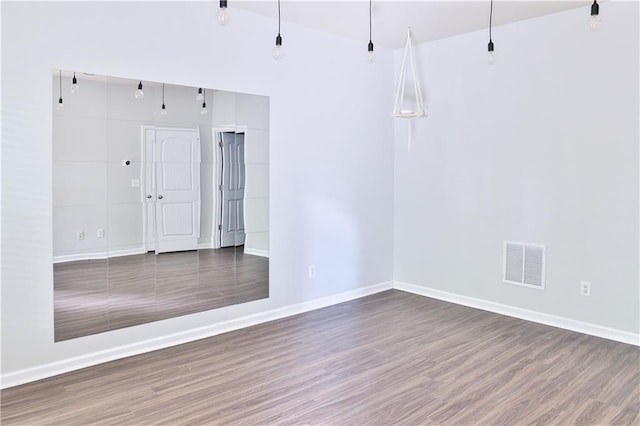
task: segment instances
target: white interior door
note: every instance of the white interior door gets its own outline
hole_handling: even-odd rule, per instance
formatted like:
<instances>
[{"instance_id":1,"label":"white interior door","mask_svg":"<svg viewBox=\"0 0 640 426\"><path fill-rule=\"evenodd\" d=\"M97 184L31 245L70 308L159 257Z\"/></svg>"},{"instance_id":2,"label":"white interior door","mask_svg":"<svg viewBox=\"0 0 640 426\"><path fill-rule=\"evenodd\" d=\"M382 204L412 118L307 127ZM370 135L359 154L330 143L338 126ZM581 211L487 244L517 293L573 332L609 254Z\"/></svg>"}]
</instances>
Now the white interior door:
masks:
<instances>
[{"instance_id":1,"label":"white interior door","mask_svg":"<svg viewBox=\"0 0 640 426\"><path fill-rule=\"evenodd\" d=\"M197 249L200 230L200 142L198 130L184 129L176 129L168 130L158 129L156 133L155 152L156 178L156 254L171 251L193 250Z\"/></svg>"},{"instance_id":2,"label":"white interior door","mask_svg":"<svg viewBox=\"0 0 640 426\"><path fill-rule=\"evenodd\" d=\"M222 203L221 246L224 247L236 246L244 244L245 237L244 222L244 194L245 180L244 139L244 134L237 134L233 132L223 132L222 137L222 184L221 188L222 194Z\"/></svg>"}]
</instances>

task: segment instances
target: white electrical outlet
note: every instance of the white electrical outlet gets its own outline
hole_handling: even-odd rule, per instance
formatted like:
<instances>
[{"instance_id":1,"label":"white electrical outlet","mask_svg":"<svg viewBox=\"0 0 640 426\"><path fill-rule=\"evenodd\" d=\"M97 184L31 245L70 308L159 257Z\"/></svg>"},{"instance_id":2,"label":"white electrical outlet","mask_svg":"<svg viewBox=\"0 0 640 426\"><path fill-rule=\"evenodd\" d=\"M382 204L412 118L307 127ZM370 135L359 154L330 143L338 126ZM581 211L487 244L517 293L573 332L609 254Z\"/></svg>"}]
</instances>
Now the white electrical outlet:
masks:
<instances>
[{"instance_id":1,"label":"white electrical outlet","mask_svg":"<svg viewBox=\"0 0 640 426\"><path fill-rule=\"evenodd\" d=\"M135 178L131 180L131 187L135 188L140 187L140 180Z\"/></svg>"},{"instance_id":2,"label":"white electrical outlet","mask_svg":"<svg viewBox=\"0 0 640 426\"><path fill-rule=\"evenodd\" d=\"M104 229L102 228L98 228L97 231L97 237L99 238L103 238L104 236Z\"/></svg>"},{"instance_id":3,"label":"white electrical outlet","mask_svg":"<svg viewBox=\"0 0 640 426\"><path fill-rule=\"evenodd\" d=\"M311 278L315 278L316 274L316 266L314 265L309 265L308 268L308 276L311 280Z\"/></svg>"},{"instance_id":4,"label":"white electrical outlet","mask_svg":"<svg viewBox=\"0 0 640 426\"><path fill-rule=\"evenodd\" d=\"M85 231L81 230L77 232L77 240L84 240L85 234L84 236L84 232Z\"/></svg>"},{"instance_id":5,"label":"white electrical outlet","mask_svg":"<svg viewBox=\"0 0 640 426\"><path fill-rule=\"evenodd\" d=\"M587 281L581 281L580 284L580 294L583 296L590 296L591 290L591 283Z\"/></svg>"}]
</instances>

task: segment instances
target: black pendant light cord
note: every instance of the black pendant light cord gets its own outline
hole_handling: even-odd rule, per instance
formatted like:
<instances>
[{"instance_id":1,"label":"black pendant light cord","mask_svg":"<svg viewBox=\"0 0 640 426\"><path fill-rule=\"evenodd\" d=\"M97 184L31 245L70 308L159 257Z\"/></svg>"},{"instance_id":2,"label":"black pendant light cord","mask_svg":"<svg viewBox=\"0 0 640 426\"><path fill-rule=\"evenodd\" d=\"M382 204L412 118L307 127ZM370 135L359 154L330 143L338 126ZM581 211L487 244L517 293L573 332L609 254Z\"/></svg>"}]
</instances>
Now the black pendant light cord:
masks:
<instances>
[{"instance_id":1,"label":"black pendant light cord","mask_svg":"<svg viewBox=\"0 0 640 426\"><path fill-rule=\"evenodd\" d=\"M490 18L489 29L489 33L490 41L492 41L492 16L493 4L493 0L491 0L490 3Z\"/></svg>"},{"instance_id":2,"label":"black pendant light cord","mask_svg":"<svg viewBox=\"0 0 640 426\"><path fill-rule=\"evenodd\" d=\"M369 24L370 42L372 42L372 0L369 0Z\"/></svg>"},{"instance_id":3,"label":"black pendant light cord","mask_svg":"<svg viewBox=\"0 0 640 426\"><path fill-rule=\"evenodd\" d=\"M61 74L61 70L59 70L59 98L62 99L61 92L62 83Z\"/></svg>"},{"instance_id":4,"label":"black pendant light cord","mask_svg":"<svg viewBox=\"0 0 640 426\"><path fill-rule=\"evenodd\" d=\"M162 91L162 103L164 106L165 100L165 85L163 82Z\"/></svg>"},{"instance_id":5,"label":"black pendant light cord","mask_svg":"<svg viewBox=\"0 0 640 426\"><path fill-rule=\"evenodd\" d=\"M278 33L276 37L275 44L274 56L277 60L278 59L282 57L281 47L282 45L281 28L281 9L280 11L281 4L280 0L277 1L278 13ZM280 54L276 53L275 54L276 50L280 50Z\"/></svg>"},{"instance_id":6,"label":"black pendant light cord","mask_svg":"<svg viewBox=\"0 0 640 426\"><path fill-rule=\"evenodd\" d=\"M281 16L280 7L280 0L278 0L277 4L278 6L278 36L280 36L281 28L281 21L280 14Z\"/></svg>"}]
</instances>

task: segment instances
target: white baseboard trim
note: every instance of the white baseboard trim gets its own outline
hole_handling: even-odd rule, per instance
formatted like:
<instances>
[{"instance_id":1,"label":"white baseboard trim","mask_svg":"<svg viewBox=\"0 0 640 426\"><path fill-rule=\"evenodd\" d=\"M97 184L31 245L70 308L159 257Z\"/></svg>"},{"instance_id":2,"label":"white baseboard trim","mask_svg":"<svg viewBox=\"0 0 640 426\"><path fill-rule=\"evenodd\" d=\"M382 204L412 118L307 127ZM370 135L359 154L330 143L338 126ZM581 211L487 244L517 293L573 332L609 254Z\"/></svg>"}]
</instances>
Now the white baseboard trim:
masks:
<instances>
[{"instance_id":1,"label":"white baseboard trim","mask_svg":"<svg viewBox=\"0 0 640 426\"><path fill-rule=\"evenodd\" d=\"M5 374L0 379L0 389L8 388L114 360L157 350L214 336L220 334L287 317L333 305L392 289L394 284L389 281L309 301L291 305L230 320L169 335L91 353Z\"/></svg>"},{"instance_id":2,"label":"white baseboard trim","mask_svg":"<svg viewBox=\"0 0 640 426\"><path fill-rule=\"evenodd\" d=\"M640 335L595 324L580 321L503 304L461 295L407 283L395 281L393 287L395 289L440 300L525 320L555 327L603 338L633 345L640 346Z\"/></svg>"},{"instance_id":3,"label":"white baseboard trim","mask_svg":"<svg viewBox=\"0 0 640 426\"><path fill-rule=\"evenodd\" d=\"M117 250L106 252L87 253L83 253L64 255L53 256L53 263L60 263L83 260L92 260L105 259L113 257L118 257L131 255L144 254L145 252L144 246L138 248L121 250Z\"/></svg>"},{"instance_id":4,"label":"white baseboard trim","mask_svg":"<svg viewBox=\"0 0 640 426\"><path fill-rule=\"evenodd\" d=\"M252 255L269 258L269 251L265 250L251 248L247 248L245 245L244 252L246 254Z\"/></svg>"}]
</instances>

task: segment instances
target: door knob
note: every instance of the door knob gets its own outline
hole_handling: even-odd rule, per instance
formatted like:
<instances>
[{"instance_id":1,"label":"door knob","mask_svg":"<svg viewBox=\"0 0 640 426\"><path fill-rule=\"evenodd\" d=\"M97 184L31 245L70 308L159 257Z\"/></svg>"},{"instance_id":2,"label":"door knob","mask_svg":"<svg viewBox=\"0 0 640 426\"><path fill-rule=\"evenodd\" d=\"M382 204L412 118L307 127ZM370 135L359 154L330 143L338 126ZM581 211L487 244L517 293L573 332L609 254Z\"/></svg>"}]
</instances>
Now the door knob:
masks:
<instances>
[{"instance_id":1,"label":"door knob","mask_svg":"<svg viewBox=\"0 0 640 426\"><path fill-rule=\"evenodd\" d=\"M147 199L151 199L152 197L152 195L147 195Z\"/></svg>"},{"instance_id":2,"label":"door knob","mask_svg":"<svg viewBox=\"0 0 640 426\"><path fill-rule=\"evenodd\" d=\"M163 199L163 197L164 196L160 195L159 194L158 199Z\"/></svg>"}]
</instances>

